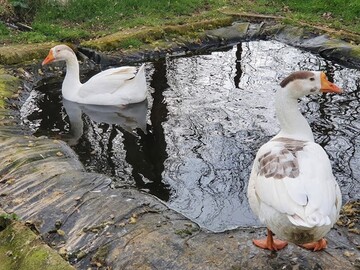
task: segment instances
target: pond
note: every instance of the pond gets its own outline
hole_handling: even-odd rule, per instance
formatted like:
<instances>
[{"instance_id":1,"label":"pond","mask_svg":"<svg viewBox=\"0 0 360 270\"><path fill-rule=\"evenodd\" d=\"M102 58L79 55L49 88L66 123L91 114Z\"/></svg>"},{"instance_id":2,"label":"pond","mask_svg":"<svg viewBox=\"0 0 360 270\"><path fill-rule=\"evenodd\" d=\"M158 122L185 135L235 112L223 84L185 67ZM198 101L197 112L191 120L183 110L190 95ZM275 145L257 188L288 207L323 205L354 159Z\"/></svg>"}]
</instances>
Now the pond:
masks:
<instances>
[{"instance_id":1,"label":"pond","mask_svg":"<svg viewBox=\"0 0 360 270\"><path fill-rule=\"evenodd\" d=\"M113 178L113 187L132 186L154 195L165 202L169 207L183 214L204 228L218 232L242 226L255 226L260 225L250 210L246 196L246 189L253 159L259 147L277 133L279 129L274 110L274 92L281 80L294 70L324 70L329 78L345 90L343 95L326 95L307 97L300 102L301 109L311 125L316 141L323 146L330 157L335 175L340 185L344 202L360 194L360 135L360 109L359 105L360 71L347 68L315 55L275 41L253 41L240 43L232 47L207 54L179 57L169 56L163 60L146 63L146 68L149 93L147 101L122 108L82 105L61 99L62 76L48 76L36 84L21 109L22 123L37 136L43 135L66 141L76 152L88 171L103 173ZM82 73L84 80L95 73L91 71Z\"/></svg>"}]
</instances>

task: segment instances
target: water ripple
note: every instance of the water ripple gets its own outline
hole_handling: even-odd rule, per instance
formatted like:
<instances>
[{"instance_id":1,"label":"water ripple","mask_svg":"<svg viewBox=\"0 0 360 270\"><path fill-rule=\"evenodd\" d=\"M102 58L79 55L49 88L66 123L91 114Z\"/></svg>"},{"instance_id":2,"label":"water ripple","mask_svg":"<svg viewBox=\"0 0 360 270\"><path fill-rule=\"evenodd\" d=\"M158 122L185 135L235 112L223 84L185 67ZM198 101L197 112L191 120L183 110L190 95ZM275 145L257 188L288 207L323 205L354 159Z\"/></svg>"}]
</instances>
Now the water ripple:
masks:
<instances>
[{"instance_id":1,"label":"water ripple","mask_svg":"<svg viewBox=\"0 0 360 270\"><path fill-rule=\"evenodd\" d=\"M341 95L326 95L306 97L299 103L314 132L315 140L324 147L331 160L334 173L340 184L344 201L360 196L360 173L359 162L360 158L359 71L346 68L317 56L275 41L253 41L241 43L226 51L218 51L210 54L187 57L168 57L164 60L146 64L150 93L148 98L149 106L146 115L146 127L129 130L118 124L95 121L82 110L83 128L81 136L73 147L89 170L101 172L113 176L115 185L132 185L156 195L173 208L209 230L220 231L241 226L260 225L249 208L246 196L246 188L254 156L259 147L279 131L273 104L275 91L281 79L296 70L324 70L332 81L344 88L345 93ZM22 109L24 125L28 126L38 135L46 135L70 141L71 129L68 116L62 105L59 82L45 84L40 83ZM48 82L55 81L51 77Z\"/></svg>"}]
</instances>

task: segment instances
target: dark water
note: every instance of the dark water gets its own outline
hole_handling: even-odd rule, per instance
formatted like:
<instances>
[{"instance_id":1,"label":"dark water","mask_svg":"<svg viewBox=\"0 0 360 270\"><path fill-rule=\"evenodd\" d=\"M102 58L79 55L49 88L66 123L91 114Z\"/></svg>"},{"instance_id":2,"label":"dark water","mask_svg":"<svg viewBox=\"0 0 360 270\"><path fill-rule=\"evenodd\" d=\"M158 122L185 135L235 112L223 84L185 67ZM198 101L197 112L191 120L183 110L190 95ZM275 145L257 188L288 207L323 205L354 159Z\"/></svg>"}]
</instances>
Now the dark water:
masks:
<instances>
[{"instance_id":1,"label":"dark water","mask_svg":"<svg viewBox=\"0 0 360 270\"><path fill-rule=\"evenodd\" d=\"M317 142L323 146L329 155L345 201L359 196L360 188L360 146L359 71L346 68L311 54L274 41L255 41L240 44L226 51L215 52L211 54L177 58L169 57L162 61L146 64L149 93L147 102L121 108L83 105L61 100L61 77L46 78L38 83L21 110L23 121L38 136L42 135L65 140L72 146L89 171L97 171L113 177L115 186L130 185L147 191L165 201L172 208L180 212L205 228L215 231L220 231L240 226L259 225L248 206L246 195L246 187L253 159L258 148L279 131L273 104L275 89L280 80L293 71L301 69L326 71L328 77L345 90L345 94L307 97L301 101L300 106L311 125Z\"/></svg>"}]
</instances>

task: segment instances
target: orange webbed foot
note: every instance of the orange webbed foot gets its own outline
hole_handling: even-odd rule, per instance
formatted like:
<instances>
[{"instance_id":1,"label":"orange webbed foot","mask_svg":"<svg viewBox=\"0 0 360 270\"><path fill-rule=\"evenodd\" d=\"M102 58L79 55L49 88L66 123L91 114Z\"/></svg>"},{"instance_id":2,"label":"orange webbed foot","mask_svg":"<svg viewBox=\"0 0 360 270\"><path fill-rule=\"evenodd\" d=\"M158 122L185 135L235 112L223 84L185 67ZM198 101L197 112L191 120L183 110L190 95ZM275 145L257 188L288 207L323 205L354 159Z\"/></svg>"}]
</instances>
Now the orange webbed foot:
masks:
<instances>
[{"instance_id":1,"label":"orange webbed foot","mask_svg":"<svg viewBox=\"0 0 360 270\"><path fill-rule=\"evenodd\" d=\"M287 242L276 239L273 239L273 242L270 244L268 243L267 238L263 238L265 239L254 239L253 242L256 246L264 249L268 249L272 251L277 251L282 249L287 246L288 243Z\"/></svg>"},{"instance_id":2,"label":"orange webbed foot","mask_svg":"<svg viewBox=\"0 0 360 270\"><path fill-rule=\"evenodd\" d=\"M255 239L253 240L253 244L260 248L267 249L273 251L277 251L283 249L288 244L287 242L276 239L273 239L273 235L272 231L268 229L268 231L267 238L261 239Z\"/></svg>"},{"instance_id":3,"label":"orange webbed foot","mask_svg":"<svg viewBox=\"0 0 360 270\"><path fill-rule=\"evenodd\" d=\"M313 242L301 245L301 247L302 247L309 250L315 251L319 251L325 249L327 246L327 241L323 238L316 242Z\"/></svg>"}]
</instances>

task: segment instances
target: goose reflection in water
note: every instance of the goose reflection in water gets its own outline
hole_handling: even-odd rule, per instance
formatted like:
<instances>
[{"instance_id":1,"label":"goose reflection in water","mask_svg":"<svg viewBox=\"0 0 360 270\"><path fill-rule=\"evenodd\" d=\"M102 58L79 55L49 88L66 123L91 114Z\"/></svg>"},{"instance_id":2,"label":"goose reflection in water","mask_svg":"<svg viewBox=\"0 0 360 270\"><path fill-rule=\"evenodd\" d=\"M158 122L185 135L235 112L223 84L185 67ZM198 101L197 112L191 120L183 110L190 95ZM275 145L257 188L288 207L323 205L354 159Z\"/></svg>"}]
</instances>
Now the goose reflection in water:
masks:
<instances>
[{"instance_id":1,"label":"goose reflection in water","mask_svg":"<svg viewBox=\"0 0 360 270\"><path fill-rule=\"evenodd\" d=\"M36 136L46 135L52 138L66 140L71 136L73 148L88 171L105 174L113 178L114 187L129 185L148 192L166 202L168 206L209 230L222 231L242 226L258 226L258 221L252 214L247 201L245 191L255 153L262 144L278 132L271 97L279 79L293 70L323 70L347 90L347 95L310 97L310 102L300 102L299 106L308 119L317 141L327 152L333 163L334 173L341 187L344 200L358 197L359 189L360 170L358 165L360 158L360 139L358 135L360 114L358 105L360 97L359 71L345 68L311 54L275 41L252 41L242 43L231 49L207 54L182 57L168 57L147 65L148 69L147 78L149 90L148 99L151 107L146 114L144 105L142 121L123 112L135 107L115 108L111 118L106 111L112 107L85 106L64 101L65 113L61 100L61 81L58 76L39 82L34 90L29 102L23 106L23 119ZM128 123L134 120L141 123L136 130ZM121 123L109 124L114 116ZM146 133L142 132L146 120ZM140 115L141 109L135 109Z\"/></svg>"},{"instance_id":2,"label":"goose reflection in water","mask_svg":"<svg viewBox=\"0 0 360 270\"><path fill-rule=\"evenodd\" d=\"M116 125L120 127L131 134L135 129L139 128L146 134L146 120L148 105L147 99L143 102L121 106L107 106L83 104L77 103L63 99L63 105L69 118L70 126L70 138L67 140L69 145L76 145L83 134L84 130L84 124L82 116L84 114L88 116L93 121L97 123L105 123L111 125Z\"/></svg>"}]
</instances>

